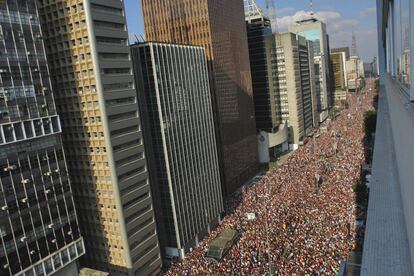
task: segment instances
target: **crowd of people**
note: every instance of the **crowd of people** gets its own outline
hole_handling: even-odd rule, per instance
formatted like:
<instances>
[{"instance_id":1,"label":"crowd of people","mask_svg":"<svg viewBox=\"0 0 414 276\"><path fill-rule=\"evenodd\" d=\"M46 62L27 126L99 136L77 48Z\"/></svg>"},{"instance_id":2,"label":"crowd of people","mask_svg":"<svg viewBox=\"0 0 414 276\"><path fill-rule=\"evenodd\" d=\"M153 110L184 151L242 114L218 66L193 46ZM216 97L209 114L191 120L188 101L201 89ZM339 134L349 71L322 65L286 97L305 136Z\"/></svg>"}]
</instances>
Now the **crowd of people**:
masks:
<instances>
[{"instance_id":1,"label":"crowd of people","mask_svg":"<svg viewBox=\"0 0 414 276\"><path fill-rule=\"evenodd\" d=\"M321 130L303 146L293 153L283 165L267 173L260 181L241 191L227 206L227 214L216 229L188 254L185 259L173 265L166 275L319 275L337 275L341 261L346 259L350 251L355 250L357 237L357 221L358 211L352 186L361 176L361 166L365 159L363 141L364 137L363 116L364 111L373 109L372 102L376 92L367 90L358 95L350 93L348 101L349 105L333 120L329 120L323 124ZM204 257L210 242L221 233L222 229L235 229L239 231L240 237L227 256L217 263Z\"/></svg>"}]
</instances>

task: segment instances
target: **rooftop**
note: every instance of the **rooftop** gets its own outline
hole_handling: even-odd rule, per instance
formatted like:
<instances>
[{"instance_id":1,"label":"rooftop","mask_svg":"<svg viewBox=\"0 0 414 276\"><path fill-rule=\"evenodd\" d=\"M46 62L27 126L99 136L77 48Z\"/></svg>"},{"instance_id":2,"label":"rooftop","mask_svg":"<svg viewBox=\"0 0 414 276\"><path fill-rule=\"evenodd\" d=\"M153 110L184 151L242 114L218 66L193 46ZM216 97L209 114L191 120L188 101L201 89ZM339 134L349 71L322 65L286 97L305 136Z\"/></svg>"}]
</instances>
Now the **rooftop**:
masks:
<instances>
[{"instance_id":1,"label":"rooftop","mask_svg":"<svg viewBox=\"0 0 414 276\"><path fill-rule=\"evenodd\" d=\"M407 217L412 216L411 212L404 212L405 207L409 210L413 204L412 198L403 198L413 194L414 190L412 183L412 169L414 162L414 148L412 144L414 133L414 107L408 104L408 100L397 83L388 76L385 84L380 90L377 126L369 200L368 214L364 246L361 275L365 276L372 275L413 275L409 243L409 237L407 233Z\"/></svg>"}]
</instances>

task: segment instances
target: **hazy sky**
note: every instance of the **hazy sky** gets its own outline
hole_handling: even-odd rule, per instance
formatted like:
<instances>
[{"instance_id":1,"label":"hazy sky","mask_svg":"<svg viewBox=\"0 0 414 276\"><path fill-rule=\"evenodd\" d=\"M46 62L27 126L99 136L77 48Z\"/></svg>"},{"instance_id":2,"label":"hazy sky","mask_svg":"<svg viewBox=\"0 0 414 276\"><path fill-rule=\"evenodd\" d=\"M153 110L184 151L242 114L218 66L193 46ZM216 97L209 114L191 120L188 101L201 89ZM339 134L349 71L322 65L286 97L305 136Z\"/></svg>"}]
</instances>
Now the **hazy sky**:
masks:
<instances>
[{"instance_id":1,"label":"hazy sky","mask_svg":"<svg viewBox=\"0 0 414 276\"><path fill-rule=\"evenodd\" d=\"M352 30L354 30L356 36L359 55L366 61L372 61L373 57L377 55L377 42L376 13L375 0L314 0L314 10L317 17L326 23L330 37L331 48L346 46L351 46ZM294 23L298 19L305 15L309 10L309 0L273 0L276 6L277 22L279 31L285 31L289 25ZM129 32L135 34L144 36L144 32L140 4L140 0L125 0ZM256 0L265 12L266 11L265 0Z\"/></svg>"}]
</instances>

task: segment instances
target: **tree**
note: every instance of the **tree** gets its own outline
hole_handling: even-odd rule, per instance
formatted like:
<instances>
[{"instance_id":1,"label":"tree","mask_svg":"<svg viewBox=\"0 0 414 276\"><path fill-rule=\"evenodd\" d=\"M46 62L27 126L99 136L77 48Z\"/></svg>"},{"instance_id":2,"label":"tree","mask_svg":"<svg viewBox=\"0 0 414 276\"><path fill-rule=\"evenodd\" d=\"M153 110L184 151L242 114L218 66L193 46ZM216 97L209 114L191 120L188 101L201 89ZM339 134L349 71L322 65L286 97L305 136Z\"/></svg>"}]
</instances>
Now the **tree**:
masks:
<instances>
[{"instance_id":1,"label":"tree","mask_svg":"<svg viewBox=\"0 0 414 276\"><path fill-rule=\"evenodd\" d=\"M368 198L368 189L366 185L363 181L359 180L353 184L353 191L355 192L356 196L356 203L359 204L363 204Z\"/></svg>"},{"instance_id":2,"label":"tree","mask_svg":"<svg viewBox=\"0 0 414 276\"><path fill-rule=\"evenodd\" d=\"M378 90L379 86L379 79L376 79L375 82L375 89Z\"/></svg>"},{"instance_id":3,"label":"tree","mask_svg":"<svg viewBox=\"0 0 414 276\"><path fill-rule=\"evenodd\" d=\"M372 134L376 131L376 127L377 115L376 111L368 111L364 113L364 120L365 136L368 142L371 142L372 140Z\"/></svg>"}]
</instances>

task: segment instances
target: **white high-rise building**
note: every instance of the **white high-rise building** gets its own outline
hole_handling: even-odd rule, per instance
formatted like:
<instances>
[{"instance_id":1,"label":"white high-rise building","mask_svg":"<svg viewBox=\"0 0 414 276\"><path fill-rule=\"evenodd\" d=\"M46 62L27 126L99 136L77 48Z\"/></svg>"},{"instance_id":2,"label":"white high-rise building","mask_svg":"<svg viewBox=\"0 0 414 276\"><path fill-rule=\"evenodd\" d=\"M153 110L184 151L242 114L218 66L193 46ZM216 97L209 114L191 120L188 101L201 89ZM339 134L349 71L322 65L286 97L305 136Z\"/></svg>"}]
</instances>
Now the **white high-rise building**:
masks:
<instances>
[{"instance_id":1,"label":"white high-rise building","mask_svg":"<svg viewBox=\"0 0 414 276\"><path fill-rule=\"evenodd\" d=\"M277 92L279 105L278 113L280 114L282 122L286 122L289 128L289 141L292 149L296 149L305 138L313 132L314 127L318 125L317 116L314 115L317 108L317 99L314 90L314 74L313 70L314 66L313 61L312 43L303 37L288 32L275 35L267 39L273 39L275 42L275 60L272 75L276 76L274 83Z\"/></svg>"}]
</instances>

